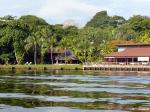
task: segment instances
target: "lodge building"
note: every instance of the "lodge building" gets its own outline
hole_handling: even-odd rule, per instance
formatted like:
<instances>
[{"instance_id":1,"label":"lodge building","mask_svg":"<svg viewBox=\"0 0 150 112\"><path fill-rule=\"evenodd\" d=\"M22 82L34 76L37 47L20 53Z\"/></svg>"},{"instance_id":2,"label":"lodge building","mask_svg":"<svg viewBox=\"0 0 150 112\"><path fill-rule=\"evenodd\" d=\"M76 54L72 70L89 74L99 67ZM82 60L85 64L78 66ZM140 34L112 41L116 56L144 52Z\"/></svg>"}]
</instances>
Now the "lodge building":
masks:
<instances>
[{"instance_id":1,"label":"lodge building","mask_svg":"<svg viewBox=\"0 0 150 112\"><path fill-rule=\"evenodd\" d=\"M119 44L118 46L117 44L118 50L119 51L110 54L104 57L104 60L109 63L116 64L149 64L150 60L150 44Z\"/></svg>"}]
</instances>

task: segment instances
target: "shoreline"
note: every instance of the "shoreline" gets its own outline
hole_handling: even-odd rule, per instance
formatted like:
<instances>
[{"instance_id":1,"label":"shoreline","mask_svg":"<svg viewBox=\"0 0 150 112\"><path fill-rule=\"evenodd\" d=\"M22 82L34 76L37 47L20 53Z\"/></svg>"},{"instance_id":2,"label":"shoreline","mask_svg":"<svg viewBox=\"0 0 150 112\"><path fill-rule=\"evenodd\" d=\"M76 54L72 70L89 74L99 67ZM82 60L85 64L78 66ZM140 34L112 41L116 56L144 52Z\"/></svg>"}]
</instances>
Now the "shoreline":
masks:
<instances>
[{"instance_id":1,"label":"shoreline","mask_svg":"<svg viewBox=\"0 0 150 112\"><path fill-rule=\"evenodd\" d=\"M86 70L91 71L102 71L115 72L113 71L118 72L146 72L150 73L150 66L148 65L139 65L141 66L137 65L139 66L135 65L83 65L83 70L88 71Z\"/></svg>"},{"instance_id":2,"label":"shoreline","mask_svg":"<svg viewBox=\"0 0 150 112\"><path fill-rule=\"evenodd\" d=\"M92 72L93 73L117 73L115 74L122 73L126 73L124 74L128 73L143 74L150 74L150 66L140 66L140 68L137 67L139 66L112 66L114 67L110 66L99 66L101 67L88 66L84 67L86 66L79 64L63 64L55 65L57 64L51 65L46 65L42 64L44 65L0 65L0 72L7 71L12 71L14 72L19 71L26 72L24 71L31 72L35 71L39 72L43 72L56 71L82 71L86 73L86 72L88 73Z\"/></svg>"},{"instance_id":3,"label":"shoreline","mask_svg":"<svg viewBox=\"0 0 150 112\"><path fill-rule=\"evenodd\" d=\"M83 65L75 64L61 64L57 65L0 65L0 70L83 70Z\"/></svg>"}]
</instances>

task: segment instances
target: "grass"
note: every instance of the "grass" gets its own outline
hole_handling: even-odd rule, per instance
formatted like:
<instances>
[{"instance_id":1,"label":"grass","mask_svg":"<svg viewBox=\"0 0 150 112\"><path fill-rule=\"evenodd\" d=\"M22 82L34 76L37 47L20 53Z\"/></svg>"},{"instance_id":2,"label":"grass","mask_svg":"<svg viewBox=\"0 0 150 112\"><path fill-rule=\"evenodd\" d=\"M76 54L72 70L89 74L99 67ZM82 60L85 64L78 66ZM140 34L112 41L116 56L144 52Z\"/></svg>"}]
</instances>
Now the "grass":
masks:
<instances>
[{"instance_id":1,"label":"grass","mask_svg":"<svg viewBox=\"0 0 150 112\"><path fill-rule=\"evenodd\" d=\"M83 69L83 66L78 64L57 64L51 65L47 64L44 64L40 65L0 65L0 69L30 69L28 68L33 69L50 69L54 70L52 69L56 70L54 69L63 70L68 70L66 69L71 70L79 70Z\"/></svg>"}]
</instances>

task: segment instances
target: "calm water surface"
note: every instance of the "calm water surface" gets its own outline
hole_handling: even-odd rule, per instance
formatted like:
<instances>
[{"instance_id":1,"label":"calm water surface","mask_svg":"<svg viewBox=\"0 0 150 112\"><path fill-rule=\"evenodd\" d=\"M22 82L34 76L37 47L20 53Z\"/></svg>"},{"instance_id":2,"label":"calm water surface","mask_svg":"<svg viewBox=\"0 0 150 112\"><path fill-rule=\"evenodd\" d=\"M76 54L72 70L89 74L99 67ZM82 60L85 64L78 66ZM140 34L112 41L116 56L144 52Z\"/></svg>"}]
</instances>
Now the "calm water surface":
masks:
<instances>
[{"instance_id":1,"label":"calm water surface","mask_svg":"<svg viewBox=\"0 0 150 112\"><path fill-rule=\"evenodd\" d=\"M141 74L129 73L124 74L122 73L111 73L107 74L99 73L71 72L55 72L39 73L35 72L31 73L13 73L9 72L5 73L0 72L0 112L126 112L137 111L150 112L150 74L145 75Z\"/></svg>"}]
</instances>

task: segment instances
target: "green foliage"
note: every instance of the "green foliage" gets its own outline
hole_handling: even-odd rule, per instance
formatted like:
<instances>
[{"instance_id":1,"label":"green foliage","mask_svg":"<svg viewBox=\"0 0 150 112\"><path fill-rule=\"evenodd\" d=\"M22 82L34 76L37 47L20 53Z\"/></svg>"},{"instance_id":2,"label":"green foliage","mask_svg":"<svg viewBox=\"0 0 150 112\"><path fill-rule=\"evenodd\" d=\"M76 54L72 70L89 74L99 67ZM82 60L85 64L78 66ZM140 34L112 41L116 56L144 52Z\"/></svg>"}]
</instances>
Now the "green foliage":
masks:
<instances>
[{"instance_id":1,"label":"green foliage","mask_svg":"<svg viewBox=\"0 0 150 112\"><path fill-rule=\"evenodd\" d=\"M99 12L88 22L84 28L79 29L74 26L65 27L65 29L62 24L50 25L44 20L40 18L33 15L28 15L22 16L17 20L16 17L9 15L0 18L0 63L14 63L21 64L26 62L24 61L31 61L35 63L44 63L44 56L51 50L51 54L52 52L52 47L64 49L71 50L75 56L79 59L80 62L89 62L98 61L102 60L104 55L108 54L116 50L115 45L120 42L149 43L150 43L150 17L137 15L132 17L127 20L120 16L114 15L116 16L109 16L106 11ZM65 57L66 61L70 61L68 57ZM53 59L52 55L47 58Z\"/></svg>"},{"instance_id":2,"label":"green foliage","mask_svg":"<svg viewBox=\"0 0 150 112\"><path fill-rule=\"evenodd\" d=\"M130 40L132 40L136 38L137 37L137 33L132 29L131 28L129 24L125 24L121 26L116 28L113 33L114 33L114 37L112 38L117 39Z\"/></svg>"},{"instance_id":3,"label":"green foliage","mask_svg":"<svg viewBox=\"0 0 150 112\"><path fill-rule=\"evenodd\" d=\"M112 17L108 16L107 11L100 11L102 12L98 12L86 25L86 27L91 27L100 28L113 27L117 27L117 26L122 24L125 23L126 20L122 17L120 16L114 16Z\"/></svg>"},{"instance_id":4,"label":"green foliage","mask_svg":"<svg viewBox=\"0 0 150 112\"><path fill-rule=\"evenodd\" d=\"M7 65L10 58L11 55L9 54L1 54L0 57L1 60L4 61L5 65L6 63Z\"/></svg>"},{"instance_id":5,"label":"green foliage","mask_svg":"<svg viewBox=\"0 0 150 112\"><path fill-rule=\"evenodd\" d=\"M3 17L0 17L0 20L14 20L16 17L17 16L7 15Z\"/></svg>"},{"instance_id":6,"label":"green foliage","mask_svg":"<svg viewBox=\"0 0 150 112\"><path fill-rule=\"evenodd\" d=\"M48 23L44 20L41 18L31 15L24 15L26 16L21 16L20 19L21 20L25 23L27 23L29 25L48 25Z\"/></svg>"},{"instance_id":7,"label":"green foliage","mask_svg":"<svg viewBox=\"0 0 150 112\"><path fill-rule=\"evenodd\" d=\"M71 49L77 57L81 62L94 61L99 59L100 55L101 48L101 44L105 42L103 41L107 41L111 40L111 33L110 35L109 30L104 30L97 28L88 27L83 29L82 29L77 32L79 33L76 33L76 35L65 36L61 41L61 46L62 44L64 48L65 47Z\"/></svg>"},{"instance_id":8,"label":"green foliage","mask_svg":"<svg viewBox=\"0 0 150 112\"><path fill-rule=\"evenodd\" d=\"M128 22L132 30L133 29L135 31L140 32L148 30L150 30L150 17L143 16L137 15L138 16L134 16L129 19Z\"/></svg>"},{"instance_id":9,"label":"green foliage","mask_svg":"<svg viewBox=\"0 0 150 112\"><path fill-rule=\"evenodd\" d=\"M140 43L144 43L149 44L150 42L150 32L148 33L143 34L145 35L140 35L137 39L136 41Z\"/></svg>"}]
</instances>

